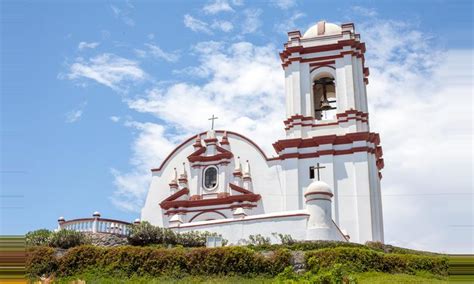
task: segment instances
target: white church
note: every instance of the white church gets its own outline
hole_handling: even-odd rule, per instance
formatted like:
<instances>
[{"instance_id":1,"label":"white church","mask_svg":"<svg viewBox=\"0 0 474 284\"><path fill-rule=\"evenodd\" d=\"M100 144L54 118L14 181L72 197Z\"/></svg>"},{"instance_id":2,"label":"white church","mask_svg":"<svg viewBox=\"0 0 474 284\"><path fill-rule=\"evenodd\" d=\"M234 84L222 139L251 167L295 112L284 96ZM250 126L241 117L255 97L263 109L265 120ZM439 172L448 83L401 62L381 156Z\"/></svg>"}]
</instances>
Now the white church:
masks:
<instances>
[{"instance_id":1,"label":"white church","mask_svg":"<svg viewBox=\"0 0 474 284\"><path fill-rule=\"evenodd\" d=\"M272 143L277 155L270 158L249 138L231 131L213 130L190 137L171 152L158 168L152 169L152 179L146 201L141 213L141 219L154 225L171 228L177 232L194 231L207 231L219 233L232 244L238 244L252 235L260 234L276 242L275 233L291 235L295 240L333 240L363 243L367 241L384 241L380 180L382 176L380 172L384 165L379 135L370 131L369 127L366 86L368 82L369 69L364 65L365 44L361 41L352 24L337 25L321 21L302 34L298 31L288 32L288 39L280 56L285 75L286 119L281 126L285 128L286 138Z\"/></svg>"}]
</instances>

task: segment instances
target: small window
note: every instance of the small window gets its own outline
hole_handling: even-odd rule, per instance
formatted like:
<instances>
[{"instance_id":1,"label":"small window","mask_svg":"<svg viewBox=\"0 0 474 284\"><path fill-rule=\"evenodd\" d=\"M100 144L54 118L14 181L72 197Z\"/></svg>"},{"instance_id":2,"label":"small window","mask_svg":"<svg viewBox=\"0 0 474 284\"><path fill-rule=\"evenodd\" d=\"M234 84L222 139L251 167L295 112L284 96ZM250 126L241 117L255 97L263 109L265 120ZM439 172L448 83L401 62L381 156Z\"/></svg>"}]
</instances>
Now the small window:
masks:
<instances>
[{"instance_id":1,"label":"small window","mask_svg":"<svg viewBox=\"0 0 474 284\"><path fill-rule=\"evenodd\" d=\"M217 168L215 167L208 167L204 172L204 185L206 189L214 189L217 185Z\"/></svg>"},{"instance_id":2,"label":"small window","mask_svg":"<svg viewBox=\"0 0 474 284\"><path fill-rule=\"evenodd\" d=\"M314 167L312 166L310 167L309 168L309 177L310 179L314 179L315 175Z\"/></svg>"}]
</instances>

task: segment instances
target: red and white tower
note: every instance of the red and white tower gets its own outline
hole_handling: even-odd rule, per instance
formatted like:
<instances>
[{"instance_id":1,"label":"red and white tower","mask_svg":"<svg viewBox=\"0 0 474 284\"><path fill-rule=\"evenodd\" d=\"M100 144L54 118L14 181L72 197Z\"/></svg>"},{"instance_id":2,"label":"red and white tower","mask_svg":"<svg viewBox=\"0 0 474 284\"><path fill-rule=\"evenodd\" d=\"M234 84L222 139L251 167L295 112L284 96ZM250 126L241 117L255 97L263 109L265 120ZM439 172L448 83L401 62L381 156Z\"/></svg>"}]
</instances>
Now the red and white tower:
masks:
<instances>
[{"instance_id":1,"label":"red and white tower","mask_svg":"<svg viewBox=\"0 0 474 284\"><path fill-rule=\"evenodd\" d=\"M299 31L288 32L288 41L280 55L285 76L286 112L288 118L284 121L287 139L274 142L274 147L282 160L282 170L285 176L285 210L300 209L304 201L301 197L301 193L317 175L334 190L333 215L336 224L347 231L351 237L351 241L362 242L369 240L383 241L383 226L380 188L381 170L383 166L382 152L378 134L370 132L369 127L366 86L368 82L369 69L364 65L365 44L361 41L352 24L337 25L320 21L302 35Z\"/></svg>"}]
</instances>

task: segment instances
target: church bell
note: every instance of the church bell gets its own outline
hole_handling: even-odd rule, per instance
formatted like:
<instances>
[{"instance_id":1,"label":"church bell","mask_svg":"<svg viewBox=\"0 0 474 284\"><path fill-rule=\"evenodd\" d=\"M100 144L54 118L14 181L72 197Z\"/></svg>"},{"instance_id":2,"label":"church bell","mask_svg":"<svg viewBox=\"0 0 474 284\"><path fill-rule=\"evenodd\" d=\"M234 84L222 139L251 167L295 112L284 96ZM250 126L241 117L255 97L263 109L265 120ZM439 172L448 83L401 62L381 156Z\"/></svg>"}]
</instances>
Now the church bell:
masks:
<instances>
[{"instance_id":1,"label":"church bell","mask_svg":"<svg viewBox=\"0 0 474 284\"><path fill-rule=\"evenodd\" d=\"M320 109L324 111L327 110L331 109L331 107L327 98L325 97L327 96L325 96L323 101L322 101Z\"/></svg>"}]
</instances>

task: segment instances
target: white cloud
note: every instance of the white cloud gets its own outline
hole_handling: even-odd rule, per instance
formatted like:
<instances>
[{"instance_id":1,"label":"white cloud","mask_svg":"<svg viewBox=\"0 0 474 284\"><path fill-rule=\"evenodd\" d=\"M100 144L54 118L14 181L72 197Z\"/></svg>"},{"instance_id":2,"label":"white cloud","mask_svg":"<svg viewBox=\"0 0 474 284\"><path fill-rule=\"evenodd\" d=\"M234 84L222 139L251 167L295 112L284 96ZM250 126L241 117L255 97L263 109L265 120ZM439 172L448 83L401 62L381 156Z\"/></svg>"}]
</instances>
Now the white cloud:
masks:
<instances>
[{"instance_id":1,"label":"white cloud","mask_svg":"<svg viewBox=\"0 0 474 284\"><path fill-rule=\"evenodd\" d=\"M294 7L292 6L296 6L296 0L272 0L271 3L281 9L285 10Z\"/></svg>"},{"instance_id":2,"label":"white cloud","mask_svg":"<svg viewBox=\"0 0 474 284\"><path fill-rule=\"evenodd\" d=\"M130 12L134 7L130 5L126 5L129 6L125 9L121 9L113 5L111 5L110 8L111 8L113 13L116 18L121 20L121 21L127 25L132 27L135 26L135 21L129 16Z\"/></svg>"},{"instance_id":3,"label":"white cloud","mask_svg":"<svg viewBox=\"0 0 474 284\"><path fill-rule=\"evenodd\" d=\"M137 56L141 58L145 58L147 55L147 51L146 51L142 49L134 49L134 51L136 55Z\"/></svg>"},{"instance_id":4,"label":"white cloud","mask_svg":"<svg viewBox=\"0 0 474 284\"><path fill-rule=\"evenodd\" d=\"M296 30L297 26L296 21L301 18L307 16L303 13L299 12L296 12L291 16L285 20L275 24L275 30L280 33L286 34L290 31Z\"/></svg>"},{"instance_id":5,"label":"white cloud","mask_svg":"<svg viewBox=\"0 0 474 284\"><path fill-rule=\"evenodd\" d=\"M207 128L208 124L207 118L212 112L221 118L217 125L224 127L230 127L248 133L255 131L282 133L283 129L280 125L274 125L272 118L283 120L283 113L279 113L283 106L283 75L278 57L273 46L255 46L247 42L236 43L221 49L214 49L202 48L203 45L210 46L218 46L216 42L202 43L195 48L201 62L198 68L209 76L206 84L200 86L182 82L175 83L166 87L154 88L145 97L129 101L130 107L140 112L151 113L188 134ZM270 143L266 143L268 149L272 148ZM250 107L248 101L253 101Z\"/></svg>"},{"instance_id":6,"label":"white cloud","mask_svg":"<svg viewBox=\"0 0 474 284\"><path fill-rule=\"evenodd\" d=\"M466 122L471 121L472 105L472 50L453 50L444 52L435 46L429 35L416 30L407 23L374 19L359 26L363 40L367 43L367 64L371 69L368 88L369 102L372 131L380 132L384 151L385 168L383 172L382 187L386 242L423 250L464 253L473 252L472 239L473 210L472 205L472 152L470 148L472 144L472 125Z\"/></svg>"},{"instance_id":7,"label":"white cloud","mask_svg":"<svg viewBox=\"0 0 474 284\"><path fill-rule=\"evenodd\" d=\"M163 51L159 46L152 44L145 44L146 47L148 47L148 52L151 56L155 58L159 58L165 60L169 62L175 62L179 59L179 55L175 52L172 53Z\"/></svg>"},{"instance_id":8,"label":"white cloud","mask_svg":"<svg viewBox=\"0 0 474 284\"><path fill-rule=\"evenodd\" d=\"M114 122L119 122L120 121L120 117L116 116L110 116L109 119Z\"/></svg>"},{"instance_id":9,"label":"white cloud","mask_svg":"<svg viewBox=\"0 0 474 284\"><path fill-rule=\"evenodd\" d=\"M244 11L245 18L242 24L242 33L244 34L253 33L257 32L261 25L262 24L260 18L262 11L261 9L248 9Z\"/></svg>"},{"instance_id":10,"label":"white cloud","mask_svg":"<svg viewBox=\"0 0 474 284\"><path fill-rule=\"evenodd\" d=\"M96 48L101 43L95 42L88 43L86 42L80 42L78 45L78 49L81 50L83 50L87 48L92 49Z\"/></svg>"},{"instance_id":11,"label":"white cloud","mask_svg":"<svg viewBox=\"0 0 474 284\"><path fill-rule=\"evenodd\" d=\"M197 19L188 14L187 13L184 17L184 22L185 26L191 29L192 31L197 32L203 32L208 34L212 34L212 32L210 28L209 27L208 23L205 22Z\"/></svg>"},{"instance_id":12,"label":"white cloud","mask_svg":"<svg viewBox=\"0 0 474 284\"><path fill-rule=\"evenodd\" d=\"M73 80L89 79L111 88L117 91L126 91L127 89L126 83L131 83L140 81L145 79L147 75L139 66L138 62L120 57L109 53L105 53L86 60L77 57L75 64L70 65L69 72L66 76L63 75L59 77L64 77Z\"/></svg>"},{"instance_id":13,"label":"white cloud","mask_svg":"<svg viewBox=\"0 0 474 284\"><path fill-rule=\"evenodd\" d=\"M133 155L130 162L135 167L131 172L123 173L115 169L111 169L111 172L114 177L114 182L116 190L110 200L118 207L126 211L135 212L139 212L148 189L151 178L150 169L168 153L172 150L173 144L172 140L165 136L165 128L161 125L150 123L142 123L134 121L126 121L125 125L139 132L132 146Z\"/></svg>"},{"instance_id":14,"label":"white cloud","mask_svg":"<svg viewBox=\"0 0 474 284\"><path fill-rule=\"evenodd\" d=\"M235 6L242 6L244 4L244 0L232 0L232 4Z\"/></svg>"},{"instance_id":15,"label":"white cloud","mask_svg":"<svg viewBox=\"0 0 474 284\"><path fill-rule=\"evenodd\" d=\"M234 11L228 2L229 1L223 0L214 0L203 7L204 12L208 14L216 14L222 12L232 12Z\"/></svg>"},{"instance_id":16,"label":"white cloud","mask_svg":"<svg viewBox=\"0 0 474 284\"><path fill-rule=\"evenodd\" d=\"M218 29L225 32L229 32L233 30L234 27L232 23L228 21L219 21L215 20L212 24L211 27L214 29Z\"/></svg>"},{"instance_id":17,"label":"white cloud","mask_svg":"<svg viewBox=\"0 0 474 284\"><path fill-rule=\"evenodd\" d=\"M353 6L351 8L353 12L358 14L362 16L371 17L377 16L378 14L376 10L372 8L370 8L359 6Z\"/></svg>"},{"instance_id":18,"label":"white cloud","mask_svg":"<svg viewBox=\"0 0 474 284\"><path fill-rule=\"evenodd\" d=\"M82 116L85 106L86 108L87 102L82 102L77 108L70 111L66 113L65 123L73 123L79 121Z\"/></svg>"}]
</instances>

